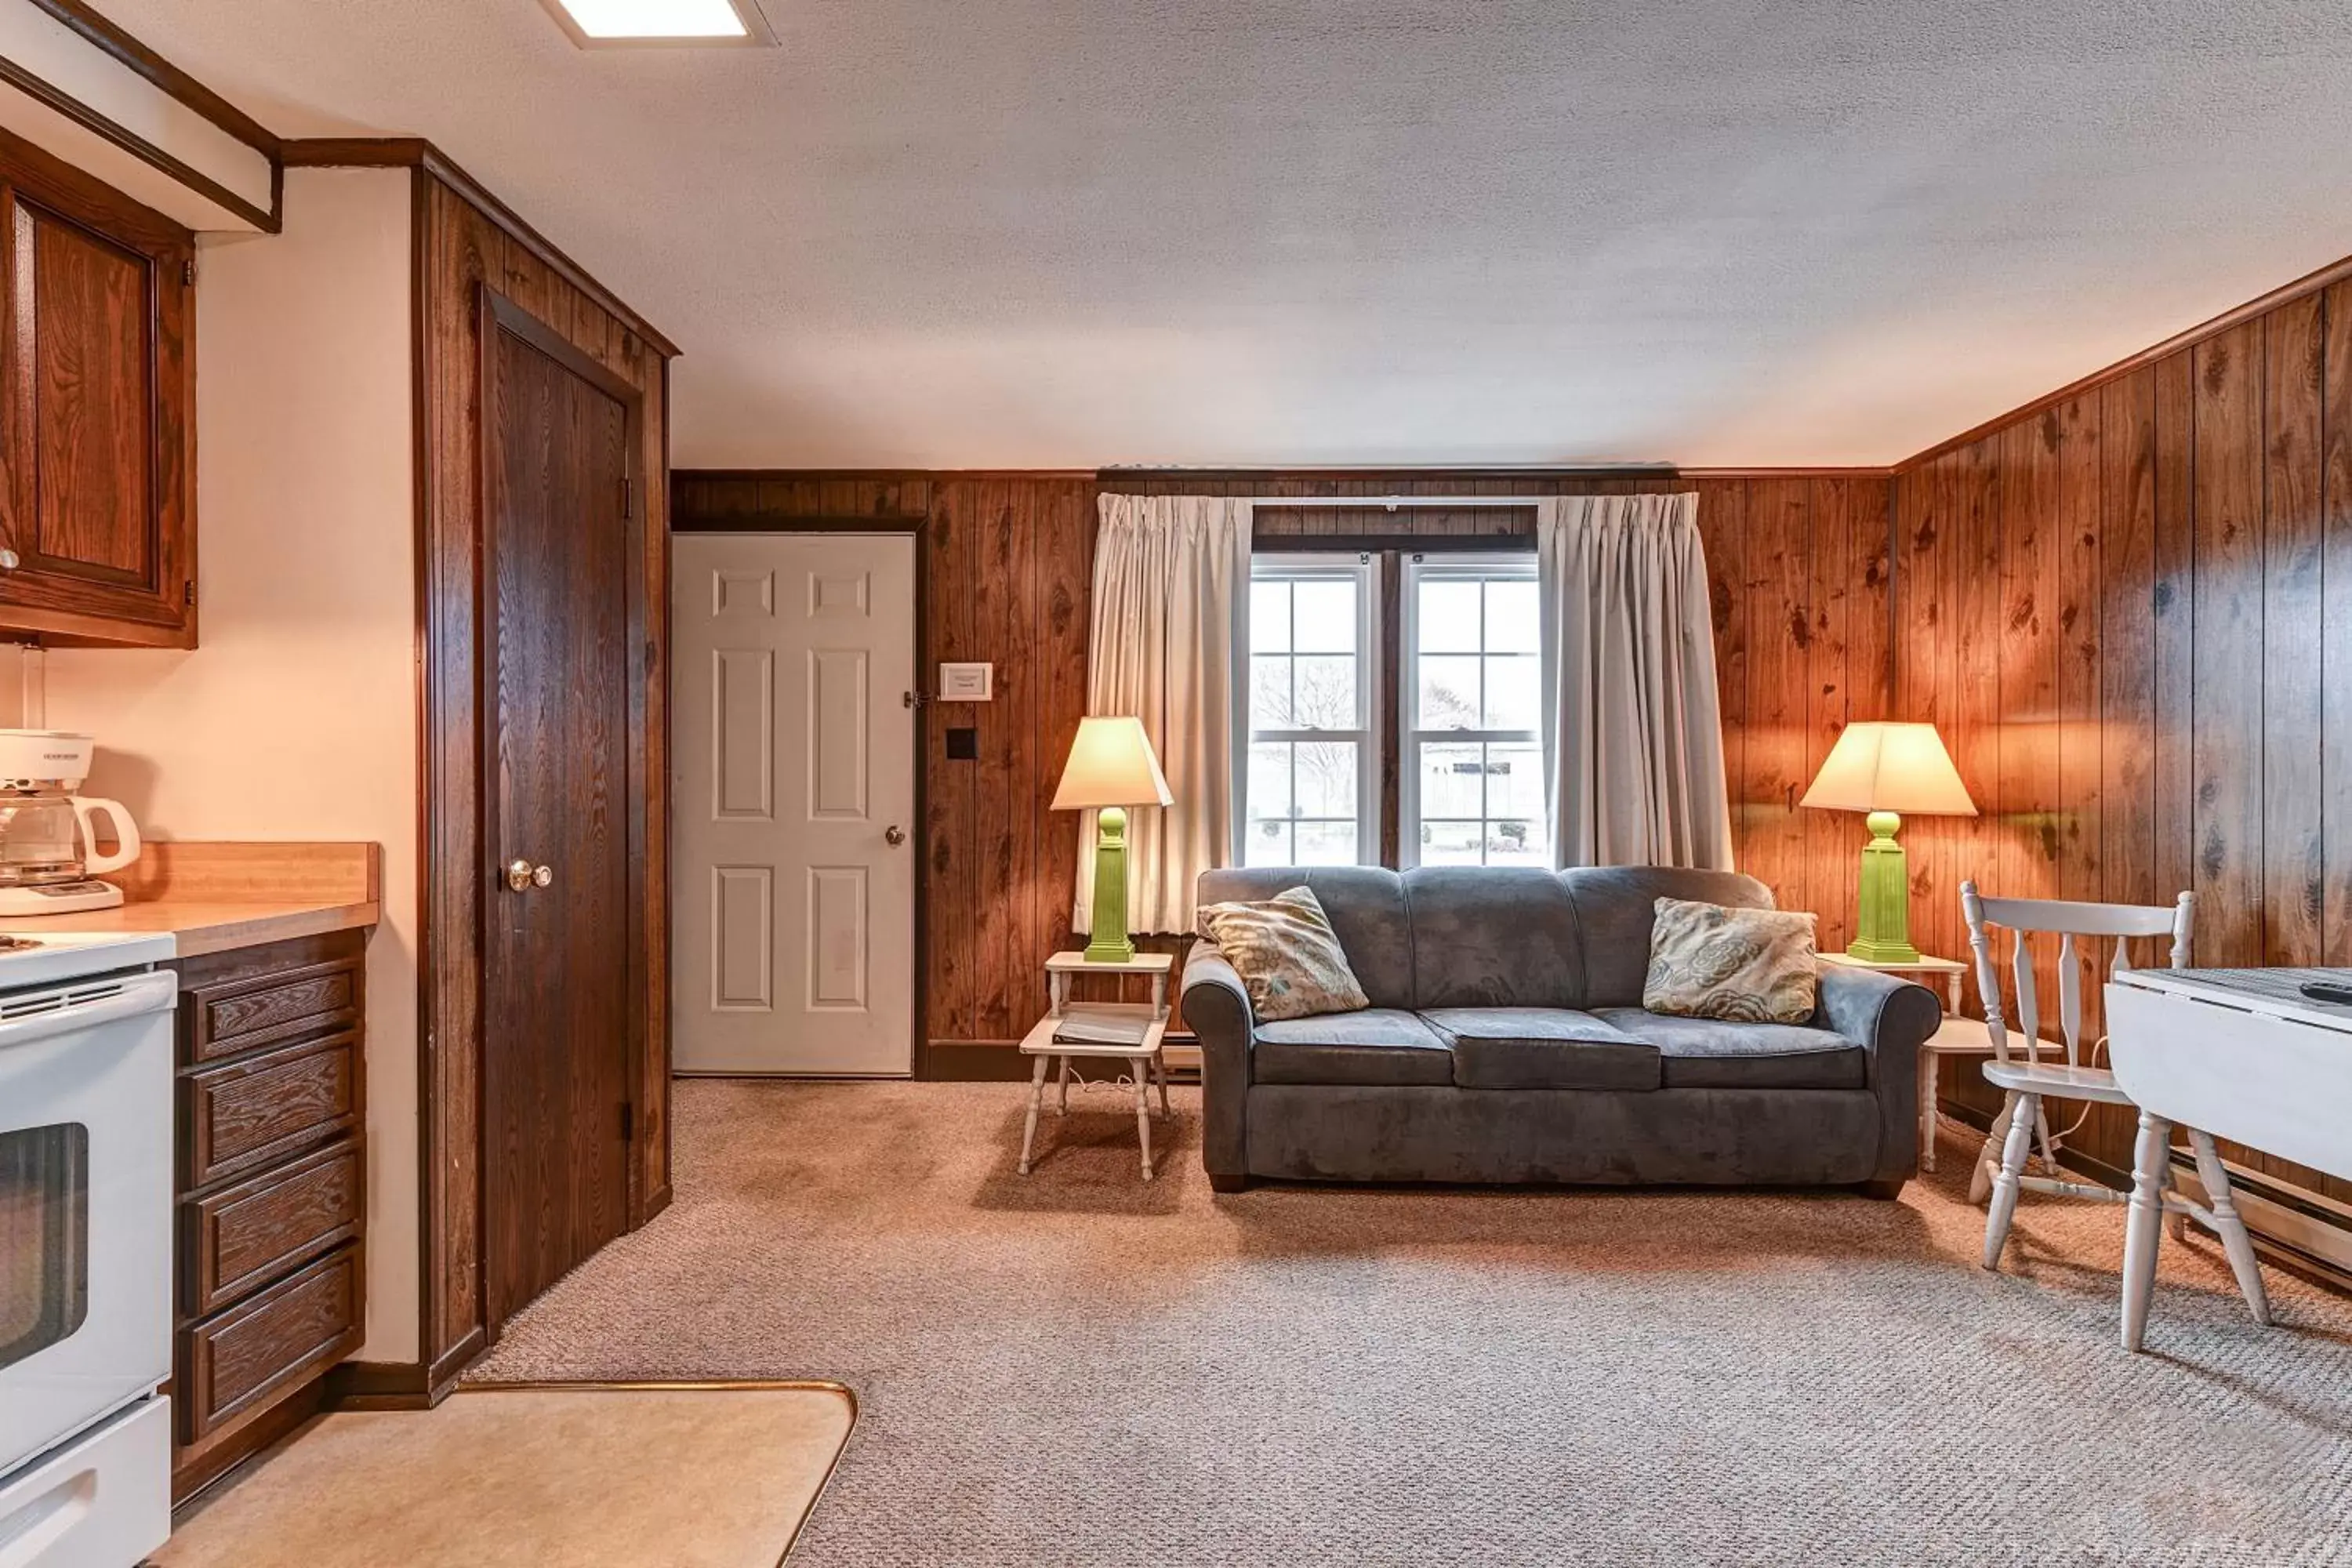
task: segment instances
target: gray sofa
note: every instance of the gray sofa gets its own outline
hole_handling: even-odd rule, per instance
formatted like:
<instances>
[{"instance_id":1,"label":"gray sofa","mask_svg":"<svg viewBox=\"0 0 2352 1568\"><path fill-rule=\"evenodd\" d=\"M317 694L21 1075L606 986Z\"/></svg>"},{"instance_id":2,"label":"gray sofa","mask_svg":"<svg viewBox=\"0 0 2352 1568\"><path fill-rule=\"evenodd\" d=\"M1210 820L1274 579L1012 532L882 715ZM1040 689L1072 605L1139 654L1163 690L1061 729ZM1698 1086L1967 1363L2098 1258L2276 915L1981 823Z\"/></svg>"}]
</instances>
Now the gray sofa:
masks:
<instances>
[{"instance_id":1,"label":"gray sofa","mask_svg":"<svg viewBox=\"0 0 2352 1568\"><path fill-rule=\"evenodd\" d=\"M1201 877L1199 902L1264 899L1304 882L1321 900L1371 1005L1360 1012L1257 1023L1240 978L1210 942L1196 943L1183 973L1182 1010L1203 1055L1203 1163L1217 1191L1239 1190L1255 1179L1508 1183L1852 1185L1891 1199L1916 1169L1916 1060L1941 1012L1931 991L1873 972L1822 964L1817 1013L1806 1026L1727 1023L1651 1015L1641 1008L1655 899L1661 895L1735 906L1772 907L1764 885L1740 874L1663 868L1519 869L1321 868L1223 869Z\"/></svg>"}]
</instances>

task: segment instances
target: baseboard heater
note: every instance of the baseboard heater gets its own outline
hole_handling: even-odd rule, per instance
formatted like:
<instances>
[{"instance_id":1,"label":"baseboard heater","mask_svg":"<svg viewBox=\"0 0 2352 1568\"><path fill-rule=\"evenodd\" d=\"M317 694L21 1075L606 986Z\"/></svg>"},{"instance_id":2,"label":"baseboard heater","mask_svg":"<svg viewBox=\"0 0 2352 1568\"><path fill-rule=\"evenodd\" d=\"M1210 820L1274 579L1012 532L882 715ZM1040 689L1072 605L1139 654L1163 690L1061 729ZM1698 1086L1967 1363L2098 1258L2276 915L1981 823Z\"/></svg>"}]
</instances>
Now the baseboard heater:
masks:
<instances>
[{"instance_id":1,"label":"baseboard heater","mask_svg":"<svg viewBox=\"0 0 2352 1568\"><path fill-rule=\"evenodd\" d=\"M2352 1288L2352 1205L2225 1159L2233 1198L2261 1250L2330 1278L2338 1288ZM2187 1150L2173 1150L2174 1176L2180 1188L2201 1204L2208 1197Z\"/></svg>"}]
</instances>

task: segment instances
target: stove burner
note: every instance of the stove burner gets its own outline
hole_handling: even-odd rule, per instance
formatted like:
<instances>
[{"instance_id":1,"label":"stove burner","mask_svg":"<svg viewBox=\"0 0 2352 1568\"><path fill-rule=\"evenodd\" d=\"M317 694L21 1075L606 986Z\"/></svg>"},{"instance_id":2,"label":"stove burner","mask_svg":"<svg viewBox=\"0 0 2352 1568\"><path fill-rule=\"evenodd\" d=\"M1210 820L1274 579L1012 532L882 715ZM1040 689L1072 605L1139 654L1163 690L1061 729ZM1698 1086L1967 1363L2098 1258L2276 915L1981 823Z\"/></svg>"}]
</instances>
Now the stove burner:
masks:
<instances>
[{"instance_id":1,"label":"stove burner","mask_svg":"<svg viewBox=\"0 0 2352 1568\"><path fill-rule=\"evenodd\" d=\"M44 943L36 939L0 933L0 953L40 948Z\"/></svg>"}]
</instances>

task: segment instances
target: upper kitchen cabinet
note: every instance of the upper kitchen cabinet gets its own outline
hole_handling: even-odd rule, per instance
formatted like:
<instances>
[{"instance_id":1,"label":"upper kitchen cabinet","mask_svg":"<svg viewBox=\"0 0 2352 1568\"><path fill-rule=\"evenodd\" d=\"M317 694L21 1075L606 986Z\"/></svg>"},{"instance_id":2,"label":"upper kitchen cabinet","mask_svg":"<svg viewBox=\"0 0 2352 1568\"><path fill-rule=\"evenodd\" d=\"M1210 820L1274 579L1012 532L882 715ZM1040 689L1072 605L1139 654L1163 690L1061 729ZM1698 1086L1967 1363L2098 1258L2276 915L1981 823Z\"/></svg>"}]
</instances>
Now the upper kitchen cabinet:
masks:
<instances>
[{"instance_id":1,"label":"upper kitchen cabinet","mask_svg":"<svg viewBox=\"0 0 2352 1568\"><path fill-rule=\"evenodd\" d=\"M53 643L192 647L195 644L194 244L189 231L11 134L0 134L0 639L18 635Z\"/></svg>"}]
</instances>

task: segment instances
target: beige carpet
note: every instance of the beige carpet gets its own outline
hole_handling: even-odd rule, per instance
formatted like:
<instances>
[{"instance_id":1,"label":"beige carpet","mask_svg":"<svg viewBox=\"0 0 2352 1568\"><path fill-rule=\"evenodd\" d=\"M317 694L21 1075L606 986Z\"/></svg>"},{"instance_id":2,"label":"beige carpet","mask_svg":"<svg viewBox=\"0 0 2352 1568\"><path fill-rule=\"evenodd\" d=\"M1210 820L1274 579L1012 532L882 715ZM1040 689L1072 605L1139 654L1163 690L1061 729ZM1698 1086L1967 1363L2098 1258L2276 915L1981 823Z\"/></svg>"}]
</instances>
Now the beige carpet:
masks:
<instances>
[{"instance_id":1,"label":"beige carpet","mask_svg":"<svg viewBox=\"0 0 2352 1568\"><path fill-rule=\"evenodd\" d=\"M1030 1179L1014 1174L1024 1089L1007 1085L768 1085L690 1080L677 1086L676 1205L575 1273L512 1323L482 1378L765 1375L837 1378L859 1393L863 1416L792 1565L1552 1564L2352 1564L2352 1303L2270 1270L2278 1327L2252 1325L2210 1242L2169 1243L2145 1356L2116 1346L2119 1211L2028 1196L2005 1276L1977 1268L1981 1215L1962 1203L1964 1145L1948 1140L1945 1174L1894 1204L1822 1194L1265 1189L1215 1198L1197 1167L1196 1097L1185 1092L1160 1181L1136 1181L1131 1103L1097 1089L1039 1130L1045 1158Z\"/></svg>"},{"instance_id":2,"label":"beige carpet","mask_svg":"<svg viewBox=\"0 0 2352 1568\"><path fill-rule=\"evenodd\" d=\"M461 1393L429 1413L338 1413L313 1423L180 1528L152 1561L159 1568L775 1568L821 1489L851 1429L856 1405L840 1389L522 1390Z\"/></svg>"}]
</instances>

